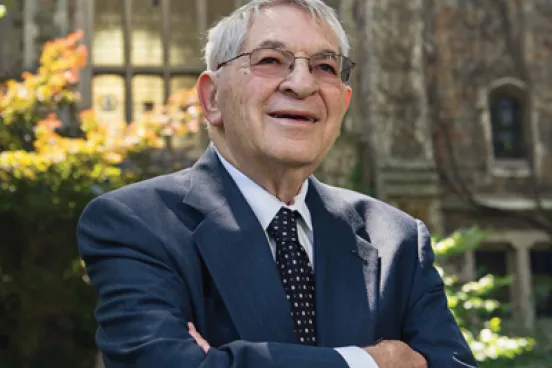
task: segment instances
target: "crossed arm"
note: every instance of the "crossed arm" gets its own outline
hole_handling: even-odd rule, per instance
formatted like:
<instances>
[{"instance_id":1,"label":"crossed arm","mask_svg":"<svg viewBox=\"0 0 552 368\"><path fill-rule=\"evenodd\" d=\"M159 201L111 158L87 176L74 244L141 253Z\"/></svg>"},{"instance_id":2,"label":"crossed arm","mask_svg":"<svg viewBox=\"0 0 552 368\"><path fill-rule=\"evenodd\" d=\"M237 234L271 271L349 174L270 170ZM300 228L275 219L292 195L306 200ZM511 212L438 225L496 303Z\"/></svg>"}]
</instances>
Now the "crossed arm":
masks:
<instances>
[{"instance_id":1,"label":"crossed arm","mask_svg":"<svg viewBox=\"0 0 552 368\"><path fill-rule=\"evenodd\" d=\"M427 368L427 363L423 357L423 356L416 352L407 345L400 341L383 341L373 346L364 348L374 359L379 368L389 367L422 368ZM201 335L196 329L193 323L188 323L188 331L200 348L207 354L211 348L209 343Z\"/></svg>"},{"instance_id":2,"label":"crossed arm","mask_svg":"<svg viewBox=\"0 0 552 368\"><path fill-rule=\"evenodd\" d=\"M234 341L222 346L204 352L189 333L187 323L194 320L192 302L187 285L174 268L173 263L158 236L139 215L119 200L109 197L100 197L89 204L80 219L77 231L79 248L90 278L97 292L98 300L95 316L99 325L96 337L97 344L103 355L106 368L143 367L254 368L258 367L291 368L348 368L342 357L332 348L315 347L271 342Z\"/></svg>"},{"instance_id":3,"label":"crossed arm","mask_svg":"<svg viewBox=\"0 0 552 368\"><path fill-rule=\"evenodd\" d=\"M85 210L78 225L78 243L90 277L99 297L96 318L98 322L97 343L103 354L106 368L163 366L167 367L240 368L259 367L348 368L343 358L333 348L317 347L269 342L234 341L218 348L211 348L190 323L193 319L191 300L184 282L174 269L162 242L139 215L126 205L114 198L100 197L92 202ZM425 367L428 361L430 367L470 367L469 355L461 345L445 336L441 339L430 340L426 337L436 334L428 331L450 323L449 316L441 310L447 306L444 294L430 290L413 290L414 303L405 324L405 342L393 341L366 348L380 368L393 367ZM424 271L422 263L418 277L435 277L434 273ZM460 351L458 359L452 357L456 350ZM456 331L445 328L444 334ZM432 318L431 322L423 323L426 318Z\"/></svg>"}]
</instances>

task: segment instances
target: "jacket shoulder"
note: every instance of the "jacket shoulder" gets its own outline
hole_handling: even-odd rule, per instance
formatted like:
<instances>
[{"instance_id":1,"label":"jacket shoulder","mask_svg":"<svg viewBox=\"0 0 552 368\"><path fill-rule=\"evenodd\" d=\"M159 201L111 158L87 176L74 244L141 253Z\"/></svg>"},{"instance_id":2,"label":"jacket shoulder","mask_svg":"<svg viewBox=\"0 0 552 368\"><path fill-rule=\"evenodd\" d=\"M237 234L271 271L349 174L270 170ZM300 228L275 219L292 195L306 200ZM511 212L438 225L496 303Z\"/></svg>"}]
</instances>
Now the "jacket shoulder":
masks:
<instances>
[{"instance_id":1,"label":"jacket shoulder","mask_svg":"<svg viewBox=\"0 0 552 368\"><path fill-rule=\"evenodd\" d=\"M173 173L159 176L126 185L122 187L99 195L97 198L116 200L132 208L136 203L151 203L153 201L164 200L168 197L180 197L180 200L186 194L190 187L190 168Z\"/></svg>"},{"instance_id":2,"label":"jacket shoulder","mask_svg":"<svg viewBox=\"0 0 552 368\"><path fill-rule=\"evenodd\" d=\"M324 188L331 196L344 202L347 208L352 208L360 217L370 232L389 231L415 233L417 232L417 220L412 216L388 203L365 194L343 188L322 184Z\"/></svg>"}]
</instances>

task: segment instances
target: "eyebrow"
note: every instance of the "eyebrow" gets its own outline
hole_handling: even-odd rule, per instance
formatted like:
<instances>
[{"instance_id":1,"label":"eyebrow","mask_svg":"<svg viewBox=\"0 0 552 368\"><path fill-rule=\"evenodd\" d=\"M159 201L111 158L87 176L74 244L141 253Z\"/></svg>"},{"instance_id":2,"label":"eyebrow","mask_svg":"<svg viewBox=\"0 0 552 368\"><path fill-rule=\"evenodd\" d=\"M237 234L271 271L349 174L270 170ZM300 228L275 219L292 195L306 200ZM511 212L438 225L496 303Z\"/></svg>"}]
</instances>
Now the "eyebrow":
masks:
<instances>
[{"instance_id":1,"label":"eyebrow","mask_svg":"<svg viewBox=\"0 0 552 368\"><path fill-rule=\"evenodd\" d=\"M271 48L288 49L284 43L280 41L274 40L265 40L257 47L260 48ZM334 50L330 49L324 49L313 53L316 54L329 54L327 53L338 55L339 53Z\"/></svg>"},{"instance_id":2,"label":"eyebrow","mask_svg":"<svg viewBox=\"0 0 552 368\"><path fill-rule=\"evenodd\" d=\"M263 48L281 48L285 49L286 47L286 46L283 42L274 40L266 40L262 42L258 47Z\"/></svg>"}]
</instances>

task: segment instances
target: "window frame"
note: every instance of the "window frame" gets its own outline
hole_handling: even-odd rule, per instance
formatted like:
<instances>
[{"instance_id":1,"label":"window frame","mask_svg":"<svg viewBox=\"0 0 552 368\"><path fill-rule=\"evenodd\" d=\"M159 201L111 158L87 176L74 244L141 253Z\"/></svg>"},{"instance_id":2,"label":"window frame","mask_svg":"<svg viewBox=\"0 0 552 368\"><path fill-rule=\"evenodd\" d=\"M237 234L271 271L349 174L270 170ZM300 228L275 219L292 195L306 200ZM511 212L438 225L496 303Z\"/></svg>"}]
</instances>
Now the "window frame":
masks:
<instances>
[{"instance_id":1,"label":"window frame","mask_svg":"<svg viewBox=\"0 0 552 368\"><path fill-rule=\"evenodd\" d=\"M94 38L96 0L77 0L79 24L83 26L85 37L83 41L89 51L88 60L88 67L81 72L81 83L80 88L83 108L91 108L93 104L93 97L92 87L94 77L104 75L116 75L124 78L124 91L125 95L124 110L124 115L127 122L133 121L133 108L134 96L132 84L133 77L141 75L148 75L161 76L163 80L163 100L165 101L169 98L172 78L189 76L196 77L205 69L199 66L173 66L170 62L171 22L170 24L171 6L179 0L158 0L158 5L161 9L162 25L162 33L163 61L160 66L134 66L131 59L132 17L132 0L118 0L123 2L123 25L124 63L120 66L110 66L94 65L92 58L92 46ZM195 0L195 4L197 24L196 35L204 35L208 29L208 3L204 0ZM234 8L243 4L244 0L227 0L234 3Z\"/></svg>"},{"instance_id":2,"label":"window frame","mask_svg":"<svg viewBox=\"0 0 552 368\"><path fill-rule=\"evenodd\" d=\"M531 176L531 164L534 165L537 175L541 172L540 161L535 156L533 144L537 140L536 133L538 117L534 108L536 102L529 100L527 93L527 88L524 82L516 78L510 77L503 77L492 82L488 85L478 89L477 106L481 126L485 136L487 151L486 167L489 173L492 177L514 178L512 177L523 178ZM525 157L512 159L496 157L494 153L494 143L493 130L491 118L491 96L496 93L502 93L516 97L522 102L524 111L522 118L522 129L526 146Z\"/></svg>"},{"instance_id":3,"label":"window frame","mask_svg":"<svg viewBox=\"0 0 552 368\"><path fill-rule=\"evenodd\" d=\"M489 108L491 128L492 148L492 154L495 160L501 161L512 160L527 160L528 156L527 131L525 122L527 113L527 103L522 92L516 90L510 86L505 86L491 92L489 96ZM497 148L497 143L500 127L496 125L502 125L501 119L500 114L501 107L496 106L504 100L510 100L514 102L518 110L514 118L514 122L510 128L510 132L515 134L519 131L520 137L514 137L515 143L518 147L514 148L515 152L511 155L507 154L506 150L500 151Z\"/></svg>"}]
</instances>

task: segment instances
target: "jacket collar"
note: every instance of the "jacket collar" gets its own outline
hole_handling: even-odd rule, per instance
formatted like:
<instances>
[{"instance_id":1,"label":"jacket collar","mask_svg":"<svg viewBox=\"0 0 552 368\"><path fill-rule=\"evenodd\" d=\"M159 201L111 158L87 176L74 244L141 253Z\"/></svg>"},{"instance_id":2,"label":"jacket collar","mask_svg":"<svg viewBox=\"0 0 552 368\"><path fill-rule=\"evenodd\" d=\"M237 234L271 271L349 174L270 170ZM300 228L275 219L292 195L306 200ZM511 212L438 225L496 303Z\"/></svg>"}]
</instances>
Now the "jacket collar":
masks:
<instances>
[{"instance_id":1,"label":"jacket collar","mask_svg":"<svg viewBox=\"0 0 552 368\"><path fill-rule=\"evenodd\" d=\"M218 158L213 148L209 147L191 170L188 190L183 203L201 212L205 217L192 234L199 252L217 287L241 338L250 341L268 341L296 343L290 309L263 229L240 191ZM377 251L361 234L365 228L365 222L349 203L337 196L333 189L327 187L311 177L309 181L309 190L306 200L311 213L314 230L314 252L316 291L318 345L331 347L364 344L369 345L373 339L377 304L379 267Z\"/></svg>"}]
</instances>

